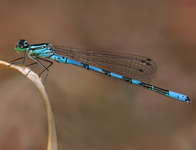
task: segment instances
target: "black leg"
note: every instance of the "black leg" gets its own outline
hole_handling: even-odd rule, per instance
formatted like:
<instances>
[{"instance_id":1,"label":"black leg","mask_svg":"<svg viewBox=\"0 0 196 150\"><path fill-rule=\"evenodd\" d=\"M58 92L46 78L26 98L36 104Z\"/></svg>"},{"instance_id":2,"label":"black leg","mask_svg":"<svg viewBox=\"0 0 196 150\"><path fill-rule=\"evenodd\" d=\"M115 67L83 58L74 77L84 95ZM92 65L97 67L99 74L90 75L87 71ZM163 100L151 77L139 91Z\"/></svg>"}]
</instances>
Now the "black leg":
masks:
<instances>
[{"instance_id":1,"label":"black leg","mask_svg":"<svg viewBox=\"0 0 196 150\"><path fill-rule=\"evenodd\" d=\"M28 65L26 67L36 64L38 64L38 65L31 69L25 76L27 76L31 71L35 69L39 66L41 65L44 69L39 75L40 77L42 73L47 70L47 74L45 78L44 85L46 81L48 76L49 72L48 68L51 66L52 66L53 62L39 57L30 56L28 57L32 58L35 62ZM9 66L13 64L24 64L25 63L26 55L27 52L25 52L24 56L16 59L10 62L11 64ZM42 64L39 60L42 60L50 63L47 67ZM21 59L23 59L23 62L19 63L16 63L14 62Z\"/></svg>"},{"instance_id":2,"label":"black leg","mask_svg":"<svg viewBox=\"0 0 196 150\"><path fill-rule=\"evenodd\" d=\"M37 57L39 58L37 59L36 57L30 55L29 57L38 63L38 65L29 71L27 74L28 76L29 73L40 65L44 68L44 71L47 70L47 74L44 81L44 85L45 85L49 72L48 68L41 63L38 59L44 60L44 61L51 62L42 58ZM52 63L48 66L49 68L52 64ZM41 74L43 72L42 70Z\"/></svg>"},{"instance_id":3,"label":"black leg","mask_svg":"<svg viewBox=\"0 0 196 150\"><path fill-rule=\"evenodd\" d=\"M35 62L33 63L32 63L28 65L24 66L26 67L30 67L29 66L39 63L37 62Z\"/></svg>"},{"instance_id":4,"label":"black leg","mask_svg":"<svg viewBox=\"0 0 196 150\"><path fill-rule=\"evenodd\" d=\"M13 64L24 64L26 57L26 51L24 55L24 56L16 59L8 63L11 63L9 66ZM21 59L23 59L23 62L19 63L16 63L14 62Z\"/></svg>"},{"instance_id":5,"label":"black leg","mask_svg":"<svg viewBox=\"0 0 196 150\"><path fill-rule=\"evenodd\" d=\"M50 63L51 64L46 67L47 69L53 65L53 62L46 59L40 58L41 57L36 57L36 58ZM39 78L43 72L47 70L45 69L39 74Z\"/></svg>"},{"instance_id":6,"label":"black leg","mask_svg":"<svg viewBox=\"0 0 196 150\"><path fill-rule=\"evenodd\" d=\"M26 76L33 70L39 66L40 66L40 63L38 63L38 65L33 68L29 71L28 72L25 76ZM35 64L37 63L32 63Z\"/></svg>"},{"instance_id":7,"label":"black leg","mask_svg":"<svg viewBox=\"0 0 196 150\"><path fill-rule=\"evenodd\" d=\"M48 69L51 65L52 67L53 62L39 57L35 57L38 59L43 60L50 63L51 64L46 67ZM26 66L27 67L31 66L32 65L37 64L39 62L36 62L32 63ZM41 75L46 69L45 69L39 74L39 78ZM34 67L31 71L39 66L38 64L36 67Z\"/></svg>"}]
</instances>

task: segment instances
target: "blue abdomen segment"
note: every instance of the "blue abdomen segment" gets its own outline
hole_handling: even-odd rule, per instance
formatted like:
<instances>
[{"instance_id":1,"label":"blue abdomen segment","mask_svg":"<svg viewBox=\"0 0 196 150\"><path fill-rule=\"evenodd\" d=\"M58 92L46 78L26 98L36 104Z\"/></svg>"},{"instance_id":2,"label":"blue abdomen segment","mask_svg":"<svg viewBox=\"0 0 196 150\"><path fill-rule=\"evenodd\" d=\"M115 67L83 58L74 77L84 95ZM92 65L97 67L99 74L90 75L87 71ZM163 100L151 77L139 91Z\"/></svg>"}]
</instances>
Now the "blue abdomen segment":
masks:
<instances>
[{"instance_id":1,"label":"blue abdomen segment","mask_svg":"<svg viewBox=\"0 0 196 150\"><path fill-rule=\"evenodd\" d=\"M111 73L111 76L118 79L123 79L123 76L113 73Z\"/></svg>"},{"instance_id":2,"label":"blue abdomen segment","mask_svg":"<svg viewBox=\"0 0 196 150\"><path fill-rule=\"evenodd\" d=\"M141 85L142 82L132 79L132 83L137 85Z\"/></svg>"},{"instance_id":3,"label":"blue abdomen segment","mask_svg":"<svg viewBox=\"0 0 196 150\"><path fill-rule=\"evenodd\" d=\"M54 60L60 63L67 63L67 58L56 54L55 54L51 56L50 55L50 59Z\"/></svg>"},{"instance_id":4,"label":"blue abdomen segment","mask_svg":"<svg viewBox=\"0 0 196 150\"><path fill-rule=\"evenodd\" d=\"M178 93L171 91L169 91L169 97L177 99L183 102L185 101L185 102L189 103L189 99L190 99L188 96Z\"/></svg>"}]
</instances>

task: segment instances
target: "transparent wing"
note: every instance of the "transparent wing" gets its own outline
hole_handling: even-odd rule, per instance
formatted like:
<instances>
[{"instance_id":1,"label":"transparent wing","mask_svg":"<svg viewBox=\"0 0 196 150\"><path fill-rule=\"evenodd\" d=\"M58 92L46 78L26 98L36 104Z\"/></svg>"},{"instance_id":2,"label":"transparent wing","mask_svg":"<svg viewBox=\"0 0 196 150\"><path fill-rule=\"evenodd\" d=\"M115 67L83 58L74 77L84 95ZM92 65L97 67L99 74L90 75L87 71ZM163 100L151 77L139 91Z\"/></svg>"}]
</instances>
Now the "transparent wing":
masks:
<instances>
[{"instance_id":1,"label":"transparent wing","mask_svg":"<svg viewBox=\"0 0 196 150\"><path fill-rule=\"evenodd\" d=\"M131 54L117 53L113 52L95 51L79 49L80 48L69 47L53 46L54 50L55 50L56 54L75 60L85 64L91 65L98 68L121 75L125 77L131 78L140 81L149 83L154 76L155 78L157 68L156 64L152 59L145 57Z\"/></svg>"}]
</instances>

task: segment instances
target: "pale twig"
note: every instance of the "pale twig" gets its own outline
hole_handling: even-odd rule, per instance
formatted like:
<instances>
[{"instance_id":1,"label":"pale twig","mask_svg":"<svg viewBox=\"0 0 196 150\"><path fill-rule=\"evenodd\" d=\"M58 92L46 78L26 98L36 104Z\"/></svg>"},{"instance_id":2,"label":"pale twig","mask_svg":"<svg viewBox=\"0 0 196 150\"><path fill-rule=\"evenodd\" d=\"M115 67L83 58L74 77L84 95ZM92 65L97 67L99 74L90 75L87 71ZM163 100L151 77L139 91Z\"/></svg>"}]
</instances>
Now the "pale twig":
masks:
<instances>
[{"instance_id":1,"label":"pale twig","mask_svg":"<svg viewBox=\"0 0 196 150\"><path fill-rule=\"evenodd\" d=\"M57 142L56 131L54 122L53 115L50 104L46 90L37 74L32 71L26 76L26 77L32 81L38 88L42 95L45 101L47 113L48 119L48 145L47 150L57 150ZM13 69L17 70L23 74L26 75L30 70L29 68L21 66L13 65L15 64L10 65L10 63L3 61L0 60L0 69Z\"/></svg>"}]
</instances>

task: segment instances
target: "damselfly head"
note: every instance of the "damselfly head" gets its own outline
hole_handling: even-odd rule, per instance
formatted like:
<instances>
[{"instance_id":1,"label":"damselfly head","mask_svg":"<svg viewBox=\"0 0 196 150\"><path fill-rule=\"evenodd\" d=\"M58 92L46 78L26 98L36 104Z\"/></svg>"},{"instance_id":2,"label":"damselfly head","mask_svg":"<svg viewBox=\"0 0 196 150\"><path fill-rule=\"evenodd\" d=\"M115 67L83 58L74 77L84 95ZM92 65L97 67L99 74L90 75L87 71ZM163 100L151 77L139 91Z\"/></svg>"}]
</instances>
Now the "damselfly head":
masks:
<instances>
[{"instance_id":1,"label":"damselfly head","mask_svg":"<svg viewBox=\"0 0 196 150\"><path fill-rule=\"evenodd\" d=\"M28 44L26 40L25 39L21 39L17 44L15 48L15 50L18 50L19 52L23 52L27 50L28 46Z\"/></svg>"}]
</instances>

